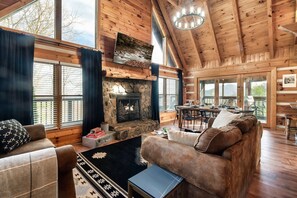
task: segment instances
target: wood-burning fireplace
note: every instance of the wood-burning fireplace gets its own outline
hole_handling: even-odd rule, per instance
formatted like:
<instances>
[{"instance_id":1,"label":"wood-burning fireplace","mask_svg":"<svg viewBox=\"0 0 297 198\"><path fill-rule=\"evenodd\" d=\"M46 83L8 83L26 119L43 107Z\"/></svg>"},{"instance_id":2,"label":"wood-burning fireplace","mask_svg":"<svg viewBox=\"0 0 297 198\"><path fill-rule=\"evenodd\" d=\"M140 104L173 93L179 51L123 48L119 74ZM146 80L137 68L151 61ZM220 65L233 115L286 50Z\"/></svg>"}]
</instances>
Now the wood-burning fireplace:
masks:
<instances>
[{"instance_id":1,"label":"wood-burning fireplace","mask_svg":"<svg viewBox=\"0 0 297 198\"><path fill-rule=\"evenodd\" d=\"M140 101L141 103L140 97L140 93L130 93L127 95L119 95L116 97L117 111L117 122L119 123L128 121L139 120L141 119L141 110Z\"/></svg>"}]
</instances>

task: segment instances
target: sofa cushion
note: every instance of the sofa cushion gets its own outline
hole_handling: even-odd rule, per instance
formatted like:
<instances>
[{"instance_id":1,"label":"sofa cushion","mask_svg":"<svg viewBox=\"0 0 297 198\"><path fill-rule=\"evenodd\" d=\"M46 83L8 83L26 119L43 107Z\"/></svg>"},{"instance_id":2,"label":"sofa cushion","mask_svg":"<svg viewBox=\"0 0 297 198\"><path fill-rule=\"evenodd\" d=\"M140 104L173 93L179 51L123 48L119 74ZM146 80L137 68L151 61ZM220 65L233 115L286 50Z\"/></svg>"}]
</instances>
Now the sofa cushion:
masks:
<instances>
[{"instance_id":1,"label":"sofa cushion","mask_svg":"<svg viewBox=\"0 0 297 198\"><path fill-rule=\"evenodd\" d=\"M209 128L202 132L202 134L197 138L194 146L196 150L205 153L215 154L219 154L223 152L224 150L238 142L242 139L242 134L240 130L240 129L235 126L226 126L224 127L219 128L221 129L213 128Z\"/></svg>"},{"instance_id":2,"label":"sofa cushion","mask_svg":"<svg viewBox=\"0 0 297 198\"><path fill-rule=\"evenodd\" d=\"M25 153L39 150L47 148L55 147L54 145L49 139L45 138L44 139L36 140L37 141L32 141L12 151L7 154L0 154L0 158L16 155Z\"/></svg>"},{"instance_id":3,"label":"sofa cushion","mask_svg":"<svg viewBox=\"0 0 297 198\"><path fill-rule=\"evenodd\" d=\"M230 126L234 126L238 127L241 131L242 133L246 133L246 132L250 131L251 128L255 125L256 125L257 121L257 118L254 116L243 116L245 117L238 118L233 120L233 121L229 123Z\"/></svg>"},{"instance_id":4,"label":"sofa cushion","mask_svg":"<svg viewBox=\"0 0 297 198\"><path fill-rule=\"evenodd\" d=\"M200 134L201 133L194 133L179 131L168 131L168 140L173 141L186 145L190 146L194 146L194 144L197 138Z\"/></svg>"},{"instance_id":5,"label":"sofa cushion","mask_svg":"<svg viewBox=\"0 0 297 198\"><path fill-rule=\"evenodd\" d=\"M13 119L10 120L0 121L0 153L5 154L30 141L30 136L28 132L26 130L17 120Z\"/></svg>"},{"instance_id":6,"label":"sofa cushion","mask_svg":"<svg viewBox=\"0 0 297 198\"><path fill-rule=\"evenodd\" d=\"M234 114L226 110L221 110L220 112L214 121L212 125L212 128L219 128L227 125L233 120L240 117L240 114Z\"/></svg>"}]
</instances>

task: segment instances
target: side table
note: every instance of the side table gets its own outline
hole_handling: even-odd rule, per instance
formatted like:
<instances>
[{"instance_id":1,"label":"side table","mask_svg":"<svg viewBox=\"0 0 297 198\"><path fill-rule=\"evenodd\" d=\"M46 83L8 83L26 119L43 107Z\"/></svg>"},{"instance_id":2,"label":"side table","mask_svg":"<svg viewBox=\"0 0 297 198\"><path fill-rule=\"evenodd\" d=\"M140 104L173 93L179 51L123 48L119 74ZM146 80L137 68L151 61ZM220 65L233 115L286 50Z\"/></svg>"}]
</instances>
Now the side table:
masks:
<instances>
[{"instance_id":1,"label":"side table","mask_svg":"<svg viewBox=\"0 0 297 198\"><path fill-rule=\"evenodd\" d=\"M176 193L182 193L183 179L183 178L171 172L161 168L160 167L156 165L152 165L147 169L128 179L128 198L132 198L134 193L136 192L145 198L150 198L154 197L156 198L169 197L173 197L172 195ZM176 196L179 197L181 196Z\"/></svg>"}]
</instances>

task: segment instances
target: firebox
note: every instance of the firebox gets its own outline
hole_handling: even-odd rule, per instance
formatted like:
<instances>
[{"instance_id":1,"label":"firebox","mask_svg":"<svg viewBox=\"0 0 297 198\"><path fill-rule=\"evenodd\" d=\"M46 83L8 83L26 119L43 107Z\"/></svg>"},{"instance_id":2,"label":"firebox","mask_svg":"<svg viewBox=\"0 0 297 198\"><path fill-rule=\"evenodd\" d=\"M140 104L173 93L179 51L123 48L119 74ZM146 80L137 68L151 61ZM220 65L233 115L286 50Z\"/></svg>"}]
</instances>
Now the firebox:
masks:
<instances>
[{"instance_id":1,"label":"firebox","mask_svg":"<svg viewBox=\"0 0 297 198\"><path fill-rule=\"evenodd\" d=\"M139 93L131 93L133 94L123 95L118 95L116 99L117 103L117 122L119 123L123 122L136 120L140 120L141 116L140 118L140 95Z\"/></svg>"}]
</instances>

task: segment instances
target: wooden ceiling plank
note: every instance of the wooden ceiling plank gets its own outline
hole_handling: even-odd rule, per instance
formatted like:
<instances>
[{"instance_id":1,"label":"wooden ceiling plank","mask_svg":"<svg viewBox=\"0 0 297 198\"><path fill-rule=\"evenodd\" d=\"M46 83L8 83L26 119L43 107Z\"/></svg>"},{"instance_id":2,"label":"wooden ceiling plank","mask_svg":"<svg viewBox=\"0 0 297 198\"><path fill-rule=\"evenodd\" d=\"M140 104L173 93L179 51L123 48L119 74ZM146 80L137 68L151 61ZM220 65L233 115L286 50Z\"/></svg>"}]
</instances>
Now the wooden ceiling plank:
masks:
<instances>
[{"instance_id":1,"label":"wooden ceiling plank","mask_svg":"<svg viewBox=\"0 0 297 198\"><path fill-rule=\"evenodd\" d=\"M220 64L221 64L222 61L221 58L218 46L217 38L216 37L213 24L210 14L209 5L208 1L205 1L203 2L204 6L206 19L205 20L209 19L208 20L210 25L210 32L213 38L215 46L215 49L214 49L217 55L217 58Z\"/></svg>"},{"instance_id":2,"label":"wooden ceiling plank","mask_svg":"<svg viewBox=\"0 0 297 198\"><path fill-rule=\"evenodd\" d=\"M234 16L235 21L237 29L237 33L239 45L241 58L242 59L242 63L246 62L245 61L245 52L243 38L242 33L242 29L240 21L239 9L237 0L232 0L232 4Z\"/></svg>"},{"instance_id":3,"label":"wooden ceiling plank","mask_svg":"<svg viewBox=\"0 0 297 198\"><path fill-rule=\"evenodd\" d=\"M165 20L166 24L171 36L173 42L180 58L182 63L185 68L188 68L188 65L187 65L184 57L180 47L177 40L173 29L173 25L169 16L167 13L166 9L164 3L163 5L164 1L162 0L157 0L157 2L161 10L161 12Z\"/></svg>"},{"instance_id":4,"label":"wooden ceiling plank","mask_svg":"<svg viewBox=\"0 0 297 198\"><path fill-rule=\"evenodd\" d=\"M195 49L197 56L198 54L198 61L197 59L198 65L197 63L198 69L200 68L203 68L202 55L201 57L199 42L198 44L198 39L195 39L194 34L193 36L193 31L191 30L187 31L189 32L190 37L189 37L191 41L194 45L195 46L194 51ZM176 2L176 4L171 3L172 0L167 0L168 2L176 8L178 6Z\"/></svg>"},{"instance_id":5,"label":"wooden ceiling plank","mask_svg":"<svg viewBox=\"0 0 297 198\"><path fill-rule=\"evenodd\" d=\"M274 37L273 28L272 11L272 0L267 0L267 12L268 28L269 45L269 51L271 60L273 58L274 58L275 51L274 46Z\"/></svg>"},{"instance_id":6,"label":"wooden ceiling plank","mask_svg":"<svg viewBox=\"0 0 297 198\"><path fill-rule=\"evenodd\" d=\"M32 2L34 0L20 0L15 3L1 10L0 11L0 19L10 13L11 13L16 10Z\"/></svg>"}]
</instances>

